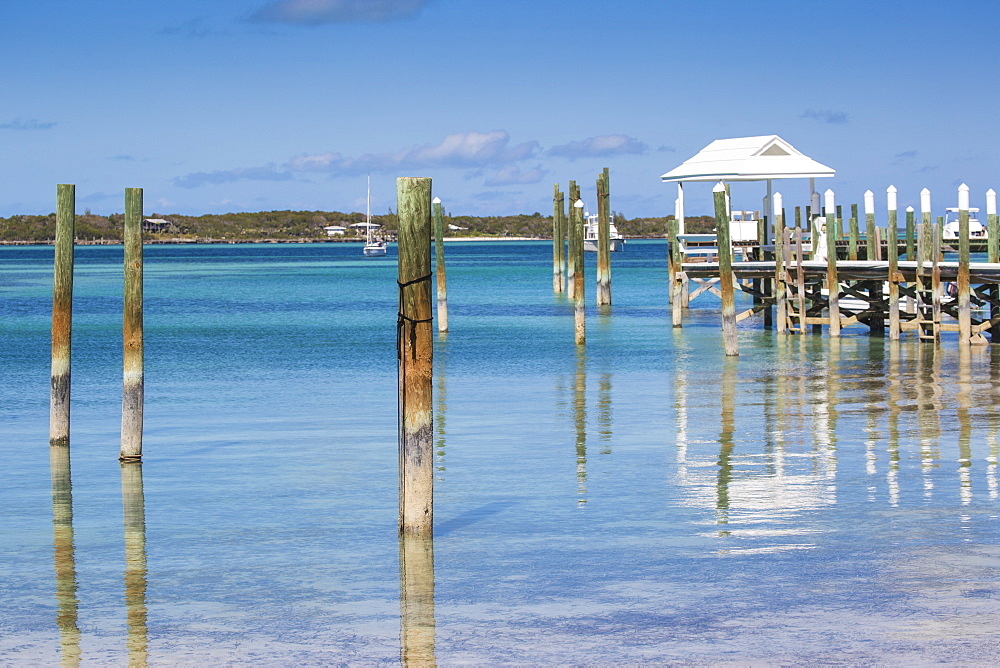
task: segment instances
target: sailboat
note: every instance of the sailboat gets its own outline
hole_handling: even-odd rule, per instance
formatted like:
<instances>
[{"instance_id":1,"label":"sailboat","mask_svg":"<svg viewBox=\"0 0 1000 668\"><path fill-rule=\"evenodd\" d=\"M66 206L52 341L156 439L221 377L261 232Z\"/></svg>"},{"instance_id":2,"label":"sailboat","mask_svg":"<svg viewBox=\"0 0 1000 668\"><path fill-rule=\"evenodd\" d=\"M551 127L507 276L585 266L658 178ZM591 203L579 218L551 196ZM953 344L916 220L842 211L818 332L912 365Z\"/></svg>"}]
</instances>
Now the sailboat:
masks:
<instances>
[{"instance_id":1,"label":"sailboat","mask_svg":"<svg viewBox=\"0 0 1000 668\"><path fill-rule=\"evenodd\" d=\"M363 249L364 256L381 256L386 255L387 249L387 245L385 241L381 239L376 239L373 235L373 225L371 221L370 204L370 175L368 179L367 205L366 214L366 243Z\"/></svg>"}]
</instances>

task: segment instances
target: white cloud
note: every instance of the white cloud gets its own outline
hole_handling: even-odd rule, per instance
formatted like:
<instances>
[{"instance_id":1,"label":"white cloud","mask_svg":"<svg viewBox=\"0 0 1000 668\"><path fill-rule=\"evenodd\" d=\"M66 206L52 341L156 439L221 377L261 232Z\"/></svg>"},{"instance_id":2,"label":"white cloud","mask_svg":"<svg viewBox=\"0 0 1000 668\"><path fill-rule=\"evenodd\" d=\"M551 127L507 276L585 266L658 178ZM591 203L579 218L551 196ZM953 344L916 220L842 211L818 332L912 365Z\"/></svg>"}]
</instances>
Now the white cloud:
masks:
<instances>
[{"instance_id":1,"label":"white cloud","mask_svg":"<svg viewBox=\"0 0 1000 668\"><path fill-rule=\"evenodd\" d=\"M335 23L370 22L380 22L404 19L415 15L427 4L427 0L276 0L261 7L250 16L250 21L264 23L280 23L311 26Z\"/></svg>"},{"instance_id":2,"label":"white cloud","mask_svg":"<svg viewBox=\"0 0 1000 668\"><path fill-rule=\"evenodd\" d=\"M287 171L278 169L275 165L271 164L263 167L254 167L208 172L196 172L172 179L175 186L186 188L193 188L208 184L217 185L247 180L268 181L286 181L295 179L294 175Z\"/></svg>"},{"instance_id":3,"label":"white cloud","mask_svg":"<svg viewBox=\"0 0 1000 668\"><path fill-rule=\"evenodd\" d=\"M591 137L580 141L573 141L565 144L552 147L547 151L547 155L573 159L589 157L601 157L626 154L643 154L648 150L648 146L639 140L626 135L616 134Z\"/></svg>"},{"instance_id":4,"label":"white cloud","mask_svg":"<svg viewBox=\"0 0 1000 668\"><path fill-rule=\"evenodd\" d=\"M825 124L845 124L849 122L849 117L847 113L842 111L821 110L809 109L800 114L800 118L810 118Z\"/></svg>"},{"instance_id":5,"label":"white cloud","mask_svg":"<svg viewBox=\"0 0 1000 668\"><path fill-rule=\"evenodd\" d=\"M485 185L490 186L518 185L539 183L549 171L541 169L539 165L532 170L523 171L516 165L509 165L501 170L485 181Z\"/></svg>"}]
</instances>

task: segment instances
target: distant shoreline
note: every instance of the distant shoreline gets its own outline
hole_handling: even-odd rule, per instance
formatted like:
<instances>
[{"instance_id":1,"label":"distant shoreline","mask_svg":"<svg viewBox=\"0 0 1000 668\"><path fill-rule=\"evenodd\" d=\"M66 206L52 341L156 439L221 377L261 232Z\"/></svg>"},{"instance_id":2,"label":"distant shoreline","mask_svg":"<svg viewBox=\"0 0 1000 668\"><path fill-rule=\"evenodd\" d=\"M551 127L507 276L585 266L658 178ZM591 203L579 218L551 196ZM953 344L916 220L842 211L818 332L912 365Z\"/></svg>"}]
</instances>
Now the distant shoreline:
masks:
<instances>
[{"instance_id":1,"label":"distant shoreline","mask_svg":"<svg viewBox=\"0 0 1000 668\"><path fill-rule=\"evenodd\" d=\"M346 243L363 244L365 240L343 239L232 239L212 239L208 238L198 239L174 238L170 239L144 239L144 245L184 245L207 244L281 244ZM483 237L443 237L444 242L494 242L517 241L551 241L551 238L527 237ZM0 240L0 246L54 246L54 240L34 241ZM81 246L100 245L123 245L121 240L77 240L75 244ZM633 239L660 238L662 237L629 237Z\"/></svg>"}]
</instances>

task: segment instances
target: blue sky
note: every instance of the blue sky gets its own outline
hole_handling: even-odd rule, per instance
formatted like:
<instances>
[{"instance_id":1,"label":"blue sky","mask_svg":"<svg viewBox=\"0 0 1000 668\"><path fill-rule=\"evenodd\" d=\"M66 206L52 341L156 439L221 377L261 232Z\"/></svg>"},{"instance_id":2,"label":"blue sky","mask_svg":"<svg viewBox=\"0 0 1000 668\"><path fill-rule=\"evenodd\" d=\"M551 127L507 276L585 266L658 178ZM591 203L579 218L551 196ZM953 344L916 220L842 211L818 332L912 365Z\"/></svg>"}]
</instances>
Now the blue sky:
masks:
<instances>
[{"instance_id":1,"label":"blue sky","mask_svg":"<svg viewBox=\"0 0 1000 668\"><path fill-rule=\"evenodd\" d=\"M977 1L935 2L700 1L491 0L4 0L0 10L0 215L51 212L57 183L77 183L78 210L121 212L124 187L144 187L147 214L193 214L284 209L364 210L365 176L371 174L375 214L395 207L395 176L429 176L452 214L551 213L552 184L576 179L592 202L595 177L604 166L611 170L612 207L630 217L672 214L675 189L658 178L716 138L778 134L809 156L838 170L836 178L817 181L818 189L834 188L839 203L861 202L864 190L873 189L882 208L887 185L899 188L899 206L917 205L920 188L931 188L936 208L955 205L957 184L969 183L974 206L982 206L986 188L1000 189L998 3ZM688 188L687 214L710 213L711 185ZM763 185L734 187L734 208L760 208ZM807 182L778 184L788 206L807 203Z\"/></svg>"}]
</instances>

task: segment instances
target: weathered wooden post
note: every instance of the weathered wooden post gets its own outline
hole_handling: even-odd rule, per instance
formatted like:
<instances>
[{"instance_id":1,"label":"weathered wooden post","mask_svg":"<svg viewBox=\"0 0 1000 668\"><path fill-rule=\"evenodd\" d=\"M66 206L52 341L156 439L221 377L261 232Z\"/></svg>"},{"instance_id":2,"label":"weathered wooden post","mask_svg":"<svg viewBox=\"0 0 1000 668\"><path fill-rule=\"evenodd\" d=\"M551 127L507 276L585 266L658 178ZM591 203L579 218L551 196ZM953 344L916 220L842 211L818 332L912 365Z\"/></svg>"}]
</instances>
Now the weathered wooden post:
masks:
<instances>
[{"instance_id":1,"label":"weathered wooden post","mask_svg":"<svg viewBox=\"0 0 1000 668\"><path fill-rule=\"evenodd\" d=\"M957 277L957 288L959 339L959 344L966 345L972 342L971 319L970 270L969 188L964 182L958 187L959 229L959 263Z\"/></svg>"},{"instance_id":2,"label":"weathered wooden post","mask_svg":"<svg viewBox=\"0 0 1000 668\"><path fill-rule=\"evenodd\" d=\"M50 445L69 445L70 425L72 315L74 255L75 249L75 184L58 184L57 189L57 210L52 311L50 421L49 433Z\"/></svg>"},{"instance_id":3,"label":"weathered wooden post","mask_svg":"<svg viewBox=\"0 0 1000 668\"><path fill-rule=\"evenodd\" d=\"M576 182L571 180L568 189L570 207L567 232L568 246L566 278L567 288L567 296L574 299L576 283L575 278L577 260L575 250L575 237L579 231L575 222L575 215L572 209L572 205L580 199L579 192Z\"/></svg>"},{"instance_id":4,"label":"weathered wooden post","mask_svg":"<svg viewBox=\"0 0 1000 668\"><path fill-rule=\"evenodd\" d=\"M874 208L874 194L871 190L867 190L864 194L864 204L866 224L866 260L871 261L878 259L878 246L876 238L876 230Z\"/></svg>"},{"instance_id":5,"label":"weathered wooden post","mask_svg":"<svg viewBox=\"0 0 1000 668\"><path fill-rule=\"evenodd\" d=\"M673 268L670 285L672 326L677 329L683 326L683 310L685 306L685 300L683 294L685 284L682 264L684 259L680 249L679 232L680 221L676 213L674 219L668 222L669 226L669 249L671 264ZM679 203L675 201L675 212Z\"/></svg>"},{"instance_id":6,"label":"weathered wooden post","mask_svg":"<svg viewBox=\"0 0 1000 668\"><path fill-rule=\"evenodd\" d=\"M610 226L609 170L605 168L597 180L598 196L598 210L597 269L596 273L597 283L597 297L596 302L598 306L609 306L612 302L611 287Z\"/></svg>"},{"instance_id":7,"label":"weathered wooden post","mask_svg":"<svg viewBox=\"0 0 1000 668\"><path fill-rule=\"evenodd\" d=\"M440 198L435 197L433 201L433 229L435 244L435 266L437 301L437 323L439 332L448 332L448 315L444 240L444 229L442 205Z\"/></svg>"},{"instance_id":8,"label":"weathered wooden post","mask_svg":"<svg viewBox=\"0 0 1000 668\"><path fill-rule=\"evenodd\" d=\"M559 184L555 184L553 202L553 289L555 293L563 293L565 289L564 262L565 240L565 233L562 218L564 214L564 197L559 188Z\"/></svg>"},{"instance_id":9,"label":"weathered wooden post","mask_svg":"<svg viewBox=\"0 0 1000 668\"><path fill-rule=\"evenodd\" d=\"M404 533L430 533L433 528L433 453L432 380L433 358L430 243L431 231L431 178L399 177L397 181L397 208L399 220L398 265L399 307L397 330L399 375L399 532Z\"/></svg>"},{"instance_id":10,"label":"weathered wooden post","mask_svg":"<svg viewBox=\"0 0 1000 668\"><path fill-rule=\"evenodd\" d=\"M572 254L575 264L573 297L574 301L574 321L575 343L579 345L584 344L586 340L584 270L584 240L583 227L584 223L583 210L584 204L581 199L575 199L573 206L573 218L570 222L571 228L575 228Z\"/></svg>"},{"instance_id":11,"label":"weathered wooden post","mask_svg":"<svg viewBox=\"0 0 1000 668\"><path fill-rule=\"evenodd\" d=\"M130 666L147 666L148 648L148 633L146 593L147 587L147 567L142 463L138 461L121 462L121 475L125 556L125 595L128 631L127 646Z\"/></svg>"},{"instance_id":12,"label":"weathered wooden post","mask_svg":"<svg viewBox=\"0 0 1000 668\"><path fill-rule=\"evenodd\" d=\"M898 224L897 215L897 189L891 185L887 189L887 228L890 233L889 237L897 246L889 249L892 252L896 253L898 260L898 233L896 233Z\"/></svg>"},{"instance_id":13,"label":"weathered wooden post","mask_svg":"<svg viewBox=\"0 0 1000 668\"><path fill-rule=\"evenodd\" d=\"M1000 262L1000 220L997 213L997 200L996 193L991 187L986 194L987 226L988 256L987 262L996 263ZM990 339L992 343L1000 342L1000 302L1000 286L995 284L990 287L990 295L992 299L990 303Z\"/></svg>"},{"instance_id":14,"label":"weathered wooden post","mask_svg":"<svg viewBox=\"0 0 1000 668\"><path fill-rule=\"evenodd\" d=\"M837 267L837 250L835 242L832 243L828 234L827 267L829 333L830 337L839 337L841 328L839 306L839 279ZM827 211L837 211L839 216L839 207L835 207L835 193L829 188L825 193ZM834 227L839 229L839 220ZM827 230L831 227L828 221Z\"/></svg>"},{"instance_id":15,"label":"weathered wooden post","mask_svg":"<svg viewBox=\"0 0 1000 668\"><path fill-rule=\"evenodd\" d=\"M143 413L144 403L144 343L143 320L143 243L142 239L143 191L139 188L126 188L125 196L124 255L123 369L121 440L119 461L139 461L142 456Z\"/></svg>"},{"instance_id":16,"label":"weathered wooden post","mask_svg":"<svg viewBox=\"0 0 1000 668\"><path fill-rule=\"evenodd\" d=\"M739 356L737 336L734 285L732 267L732 254L729 207L726 189L724 182L719 182L713 190L715 210L717 225L717 240L722 308L722 324L725 352L727 356Z\"/></svg>"},{"instance_id":17,"label":"weathered wooden post","mask_svg":"<svg viewBox=\"0 0 1000 668\"><path fill-rule=\"evenodd\" d=\"M906 235L905 239L906 247L906 257L907 261L916 261L915 230L915 223L914 208L909 205L906 210Z\"/></svg>"},{"instance_id":18,"label":"weathered wooden post","mask_svg":"<svg viewBox=\"0 0 1000 668\"><path fill-rule=\"evenodd\" d=\"M773 228L775 248L774 252L775 266L774 291L777 323L776 333L784 335L787 331L787 303L784 262L783 242L784 220L783 198L779 191L772 195L773 201L772 211L775 219Z\"/></svg>"},{"instance_id":19,"label":"weathered wooden post","mask_svg":"<svg viewBox=\"0 0 1000 668\"><path fill-rule=\"evenodd\" d=\"M891 223L888 229L888 286L889 292L888 297L889 305L889 337L891 341L897 341L900 337L901 327L899 301L899 284L902 276L898 273L898 231L895 225L895 209L890 209L890 219Z\"/></svg>"},{"instance_id":20,"label":"weathered wooden post","mask_svg":"<svg viewBox=\"0 0 1000 668\"><path fill-rule=\"evenodd\" d=\"M991 187L986 193L987 229L988 253L987 262L994 263L1000 262L1000 220L997 213L997 194Z\"/></svg>"},{"instance_id":21,"label":"weathered wooden post","mask_svg":"<svg viewBox=\"0 0 1000 668\"><path fill-rule=\"evenodd\" d=\"M856 204L852 204L851 207L852 216L849 220L849 254L848 259L854 261L858 260L858 249L860 234L858 216L858 208Z\"/></svg>"}]
</instances>

